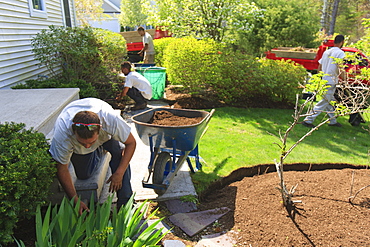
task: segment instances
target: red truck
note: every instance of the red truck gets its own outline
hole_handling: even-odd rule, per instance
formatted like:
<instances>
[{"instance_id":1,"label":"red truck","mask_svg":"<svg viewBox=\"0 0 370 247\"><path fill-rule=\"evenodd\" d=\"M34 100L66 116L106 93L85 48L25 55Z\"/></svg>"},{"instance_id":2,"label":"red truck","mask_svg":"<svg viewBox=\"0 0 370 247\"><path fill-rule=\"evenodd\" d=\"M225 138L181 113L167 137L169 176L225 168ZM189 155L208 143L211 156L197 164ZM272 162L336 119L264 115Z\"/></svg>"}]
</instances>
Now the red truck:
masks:
<instances>
[{"instance_id":1,"label":"red truck","mask_svg":"<svg viewBox=\"0 0 370 247\"><path fill-rule=\"evenodd\" d=\"M311 73L316 73L319 65L318 61L320 60L324 52L329 48L334 46L334 40L326 40L318 49L300 48L291 48L283 47L275 48L270 51L266 52L266 58L276 60L291 60L303 66ZM347 59L345 59L346 71L355 71L359 73L361 68L365 67L370 68L369 60L364 53L357 49L348 47L343 47L342 49L346 54ZM355 57L356 63L351 59ZM366 84L370 84L368 81Z\"/></svg>"},{"instance_id":2,"label":"red truck","mask_svg":"<svg viewBox=\"0 0 370 247\"><path fill-rule=\"evenodd\" d=\"M136 63L142 61L143 57L138 54L143 48L142 38L138 33L137 31L128 31L126 32L121 32L120 34L125 38L128 54L128 60L133 63ZM150 29L146 30L153 38L154 39L158 39L166 37L172 37L172 33L170 31L166 30L165 30L161 27L156 27L156 29Z\"/></svg>"}]
</instances>

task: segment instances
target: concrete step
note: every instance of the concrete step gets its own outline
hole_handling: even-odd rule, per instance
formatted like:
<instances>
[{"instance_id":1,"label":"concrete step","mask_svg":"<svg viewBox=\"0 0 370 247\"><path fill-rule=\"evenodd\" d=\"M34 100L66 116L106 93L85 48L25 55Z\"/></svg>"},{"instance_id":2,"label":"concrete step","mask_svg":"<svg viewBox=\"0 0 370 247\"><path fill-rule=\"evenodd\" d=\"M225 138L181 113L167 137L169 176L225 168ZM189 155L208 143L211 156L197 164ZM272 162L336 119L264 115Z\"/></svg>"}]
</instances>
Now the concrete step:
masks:
<instances>
[{"instance_id":1,"label":"concrete step","mask_svg":"<svg viewBox=\"0 0 370 247\"><path fill-rule=\"evenodd\" d=\"M27 128L33 128L37 131L43 133L46 137L51 137L50 132L52 131L56 119L64 107L71 102L79 98L79 88L54 88L52 89L6 89L0 90L0 123L8 122L25 123Z\"/></svg>"}]
</instances>

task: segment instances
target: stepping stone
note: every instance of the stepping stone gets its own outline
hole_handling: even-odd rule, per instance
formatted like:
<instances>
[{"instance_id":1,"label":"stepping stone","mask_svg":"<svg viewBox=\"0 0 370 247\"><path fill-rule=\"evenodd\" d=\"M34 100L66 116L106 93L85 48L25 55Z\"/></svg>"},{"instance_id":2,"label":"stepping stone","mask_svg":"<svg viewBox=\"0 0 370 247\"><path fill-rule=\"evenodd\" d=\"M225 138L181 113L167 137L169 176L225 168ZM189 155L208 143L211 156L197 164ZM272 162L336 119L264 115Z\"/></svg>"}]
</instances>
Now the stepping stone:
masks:
<instances>
[{"instance_id":1,"label":"stepping stone","mask_svg":"<svg viewBox=\"0 0 370 247\"><path fill-rule=\"evenodd\" d=\"M193 247L232 247L235 245L235 241L230 237L226 234L217 233L217 234L202 236L202 239Z\"/></svg>"},{"instance_id":2,"label":"stepping stone","mask_svg":"<svg viewBox=\"0 0 370 247\"><path fill-rule=\"evenodd\" d=\"M163 246L166 247L186 247L186 245L182 242L178 240L165 240Z\"/></svg>"},{"instance_id":3,"label":"stepping stone","mask_svg":"<svg viewBox=\"0 0 370 247\"><path fill-rule=\"evenodd\" d=\"M175 214L169 217L169 220L174 224L181 228L185 233L191 237L196 234L231 210L225 206L221 208L191 213L181 213Z\"/></svg>"},{"instance_id":4,"label":"stepping stone","mask_svg":"<svg viewBox=\"0 0 370 247\"><path fill-rule=\"evenodd\" d=\"M165 201L165 203L167 208L172 214L183 213L187 213L193 211L195 211L197 208L195 203L193 202L188 202L182 201L178 199L173 199L175 200L171 200Z\"/></svg>"},{"instance_id":5,"label":"stepping stone","mask_svg":"<svg viewBox=\"0 0 370 247\"><path fill-rule=\"evenodd\" d=\"M162 232L162 234L166 233L169 229L171 233L172 231L170 226L168 226L163 220L155 226L155 229L160 230L162 228L163 228L161 232ZM148 226L149 226L155 223L158 219L151 219L147 221Z\"/></svg>"}]
</instances>

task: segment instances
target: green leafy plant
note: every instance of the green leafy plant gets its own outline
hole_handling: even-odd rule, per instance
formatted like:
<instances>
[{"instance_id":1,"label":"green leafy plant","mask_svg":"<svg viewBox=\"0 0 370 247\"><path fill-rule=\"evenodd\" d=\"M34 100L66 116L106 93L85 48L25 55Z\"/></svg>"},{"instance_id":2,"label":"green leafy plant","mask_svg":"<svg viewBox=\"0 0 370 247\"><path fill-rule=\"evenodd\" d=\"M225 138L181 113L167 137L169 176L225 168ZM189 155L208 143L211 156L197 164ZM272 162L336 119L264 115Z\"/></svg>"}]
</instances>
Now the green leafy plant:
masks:
<instances>
[{"instance_id":1,"label":"green leafy plant","mask_svg":"<svg viewBox=\"0 0 370 247\"><path fill-rule=\"evenodd\" d=\"M147 23L153 24L159 26L165 26L179 37L188 36L203 38L208 38L219 41L232 40L236 33L249 28L249 24L250 20L260 15L260 11L253 2L236 0L209 0L205 1L201 0L197 1L185 0L181 1L171 0L157 0L154 4L147 1L146 5L147 9L146 13L148 14Z\"/></svg>"},{"instance_id":2,"label":"green leafy plant","mask_svg":"<svg viewBox=\"0 0 370 247\"><path fill-rule=\"evenodd\" d=\"M176 38L166 37L168 38L155 39L154 41L153 39L155 51L156 52L155 56L155 60L156 66L162 67L163 65L164 67L164 56L166 53L166 49L169 45L171 43L176 41Z\"/></svg>"},{"instance_id":3,"label":"green leafy plant","mask_svg":"<svg viewBox=\"0 0 370 247\"><path fill-rule=\"evenodd\" d=\"M133 206L133 200L134 196L132 196L128 203L118 211L114 209L111 214L112 202L112 196L108 200L101 205L95 205L92 197L89 206L90 212L85 212L80 216L78 213L78 206L74 206L73 200L69 201L64 197L60 206L56 206L52 209L50 204L47 210L43 220L40 208L38 208L36 218L36 247L59 246L128 246L132 247L147 246L154 246L167 234L162 232L163 228L156 231L155 227L162 219L159 220L145 229L144 228L150 218L157 212L153 212L146 220L143 220L147 207L145 202L139 206Z\"/></svg>"},{"instance_id":4,"label":"green leafy plant","mask_svg":"<svg viewBox=\"0 0 370 247\"><path fill-rule=\"evenodd\" d=\"M20 218L34 215L36 208L44 203L49 193L49 188L53 180L55 173L55 168L52 164L52 159L48 152L49 147L43 134L30 130L25 129L25 124L21 123L6 123L0 125L0 244L12 241L11 235L16 224Z\"/></svg>"},{"instance_id":5,"label":"green leafy plant","mask_svg":"<svg viewBox=\"0 0 370 247\"><path fill-rule=\"evenodd\" d=\"M188 202L194 202L192 203L198 204L199 202L198 197L194 195L184 195L186 196L182 196L180 199L181 201Z\"/></svg>"},{"instance_id":6,"label":"green leafy plant","mask_svg":"<svg viewBox=\"0 0 370 247\"><path fill-rule=\"evenodd\" d=\"M246 28L237 33L235 44L242 50L252 55L259 56L272 48L281 47L295 47L299 46L316 48L319 44L319 42L315 41L316 36L315 34L320 27L319 22L319 15L316 14L319 9L314 5L306 1L298 0L294 2L281 0L255 0L255 4L258 8L263 10L262 14L252 19L250 19L248 28Z\"/></svg>"},{"instance_id":7,"label":"green leafy plant","mask_svg":"<svg viewBox=\"0 0 370 247\"><path fill-rule=\"evenodd\" d=\"M171 84L179 84L190 88L192 93L208 88L211 82L217 79L218 75L217 71L218 67L214 67L220 59L217 55L219 50L218 48L222 49L222 45L212 40L199 40L189 37L176 39L167 46L164 57L164 64L167 69L168 78Z\"/></svg>"},{"instance_id":8,"label":"green leafy plant","mask_svg":"<svg viewBox=\"0 0 370 247\"><path fill-rule=\"evenodd\" d=\"M27 89L48 88L79 88L80 90L79 94L80 98L93 97L99 97L99 95L96 89L89 83L83 80L79 79L69 81L65 81L56 79L49 79L41 78L37 80L29 80L27 81L23 84L19 84L11 88L14 89Z\"/></svg>"},{"instance_id":9,"label":"green leafy plant","mask_svg":"<svg viewBox=\"0 0 370 247\"><path fill-rule=\"evenodd\" d=\"M91 84L96 90L107 89L113 91L114 85L112 85L113 78L115 78L121 62L123 61L127 53L125 39L117 33L107 30L99 29L88 27L60 27L50 26L49 29L44 29L32 39L33 52L36 59L40 61L41 65L47 67L50 79L58 80L60 84L76 83L82 81ZM113 97L115 93L111 92L108 97Z\"/></svg>"}]
</instances>

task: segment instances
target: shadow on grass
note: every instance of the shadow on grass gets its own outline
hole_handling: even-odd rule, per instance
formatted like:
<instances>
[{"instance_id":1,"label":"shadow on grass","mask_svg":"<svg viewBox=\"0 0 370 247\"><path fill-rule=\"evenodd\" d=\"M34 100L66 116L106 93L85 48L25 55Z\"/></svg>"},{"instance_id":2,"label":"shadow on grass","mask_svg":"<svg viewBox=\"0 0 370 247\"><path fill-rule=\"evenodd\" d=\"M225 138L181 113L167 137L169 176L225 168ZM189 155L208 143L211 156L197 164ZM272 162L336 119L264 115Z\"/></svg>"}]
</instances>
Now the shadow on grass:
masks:
<instances>
[{"instance_id":1,"label":"shadow on grass","mask_svg":"<svg viewBox=\"0 0 370 247\"><path fill-rule=\"evenodd\" d=\"M205 190L209 184L221 178L218 174L219 170L220 170L226 165L228 161L231 157L229 156L220 162L216 164L212 172L208 173L206 173L202 170L199 171L193 174L192 175L194 184L198 194L200 193L198 192Z\"/></svg>"}]
</instances>

